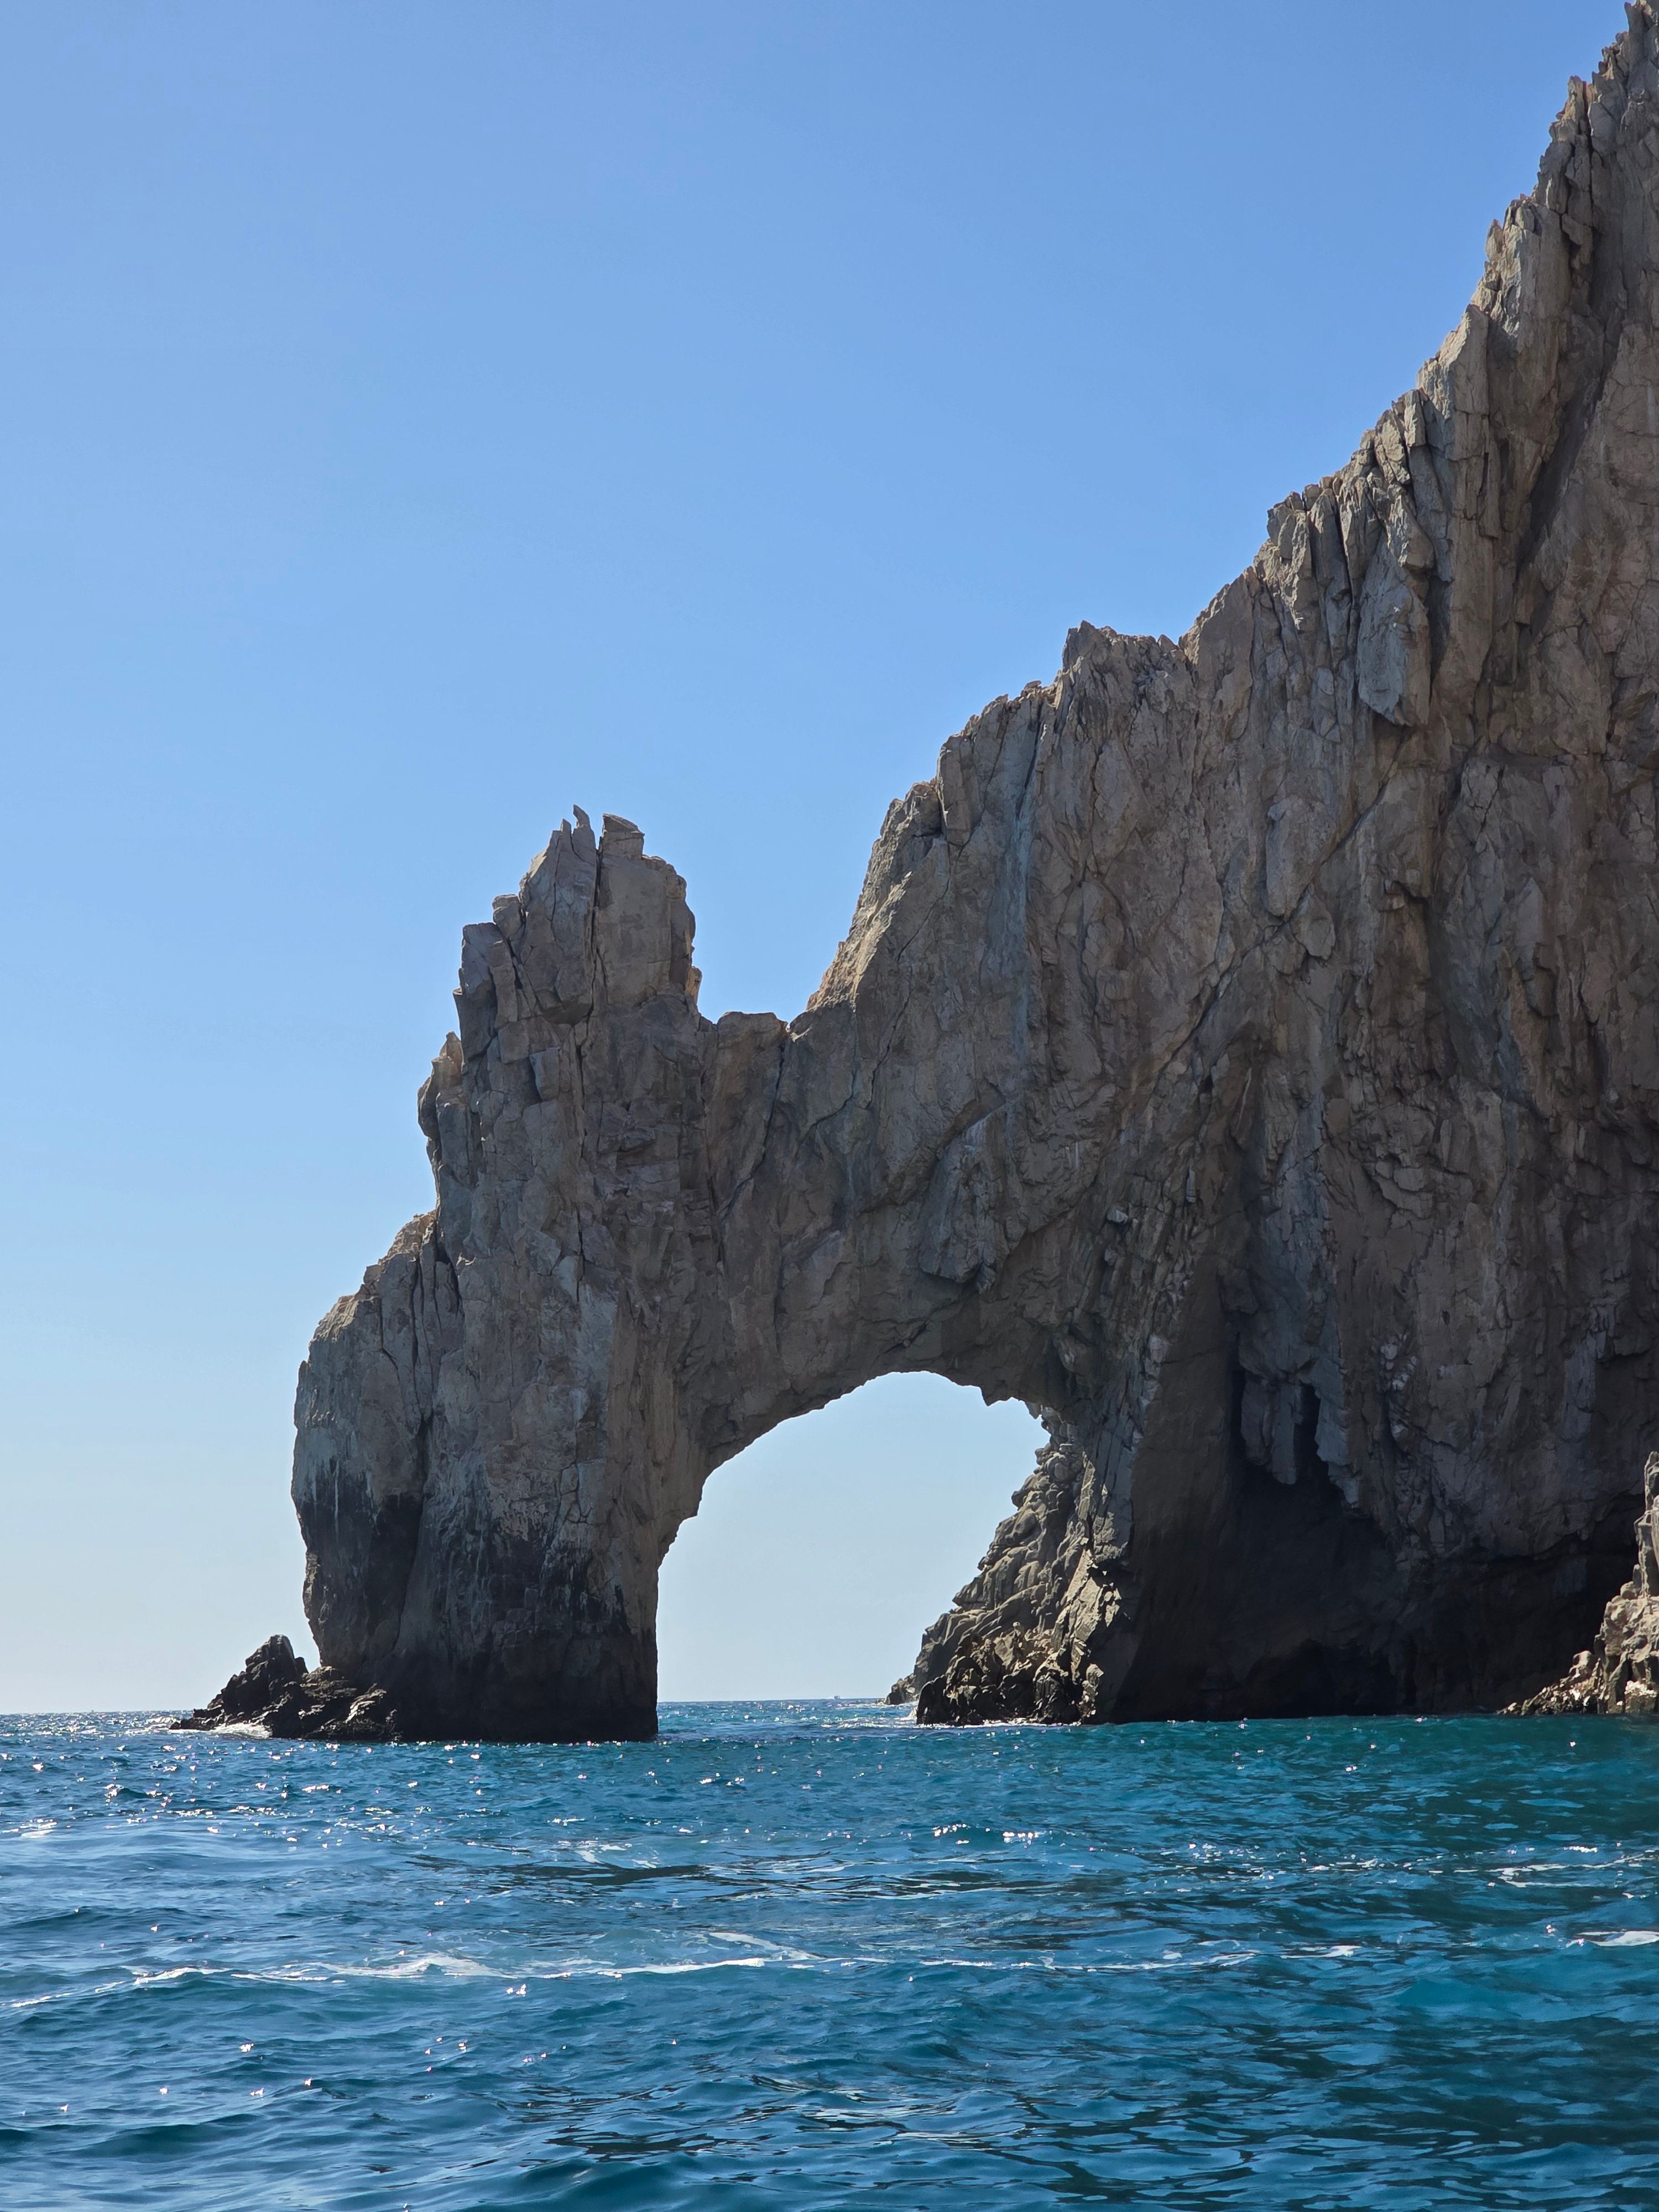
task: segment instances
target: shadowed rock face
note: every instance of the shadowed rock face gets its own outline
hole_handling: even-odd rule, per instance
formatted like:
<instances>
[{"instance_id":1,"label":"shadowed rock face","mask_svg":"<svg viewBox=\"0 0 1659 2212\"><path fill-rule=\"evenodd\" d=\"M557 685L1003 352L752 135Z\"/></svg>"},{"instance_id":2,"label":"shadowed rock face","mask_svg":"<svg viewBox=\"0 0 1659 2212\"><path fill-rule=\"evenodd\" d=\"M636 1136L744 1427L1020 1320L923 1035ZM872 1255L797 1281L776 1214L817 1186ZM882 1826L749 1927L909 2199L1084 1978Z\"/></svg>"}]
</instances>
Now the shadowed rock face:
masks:
<instances>
[{"instance_id":1,"label":"shadowed rock face","mask_svg":"<svg viewBox=\"0 0 1659 2212\"><path fill-rule=\"evenodd\" d=\"M1078 628L1056 679L993 704L944 747L937 774L889 811L848 936L803 1014L701 1016L684 884L626 822L566 824L463 948L458 1022L419 1097L437 1200L322 1323L301 1375L294 1493L309 1553L305 1601L324 1665L411 1730L534 1737L652 1730L658 1565L712 1470L775 1425L888 1370L928 1370L1042 1410L1052 1438L971 1584L925 1640L915 1680L922 1719L1232 1715L1500 1704L1560 1671L1624 1574L1655 1390L1659 976L1654 767L1659 736L1659 56L1642 6L1590 87L1574 85L1531 195L1494 226L1476 299L1438 355L1341 471L1275 508L1261 553L1177 642Z\"/></svg>"},{"instance_id":2,"label":"shadowed rock face","mask_svg":"<svg viewBox=\"0 0 1659 2212\"><path fill-rule=\"evenodd\" d=\"M177 1720L173 1725L182 1729L247 1731L255 1727L277 1738L303 1738L321 1735L341 1741L379 1741L397 1735L396 1718L384 1692L374 1687L363 1691L324 1667L307 1670L285 1636L271 1637L250 1656L208 1705Z\"/></svg>"}]
</instances>

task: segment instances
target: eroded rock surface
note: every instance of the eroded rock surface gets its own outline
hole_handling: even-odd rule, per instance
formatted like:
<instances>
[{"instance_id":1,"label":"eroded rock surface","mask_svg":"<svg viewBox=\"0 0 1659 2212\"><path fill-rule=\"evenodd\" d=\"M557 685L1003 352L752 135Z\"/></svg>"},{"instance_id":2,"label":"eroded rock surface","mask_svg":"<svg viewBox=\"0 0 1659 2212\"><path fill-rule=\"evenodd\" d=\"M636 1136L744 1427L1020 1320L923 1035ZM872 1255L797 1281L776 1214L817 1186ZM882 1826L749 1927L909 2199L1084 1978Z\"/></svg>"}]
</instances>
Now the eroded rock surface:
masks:
<instances>
[{"instance_id":1,"label":"eroded rock surface","mask_svg":"<svg viewBox=\"0 0 1659 2212\"><path fill-rule=\"evenodd\" d=\"M382 1741L398 1735L396 1714L383 1690L361 1688L327 1668L307 1669L286 1637L278 1634L257 1649L208 1705L178 1720L178 1728L198 1730L260 1729L277 1738L327 1737L343 1741Z\"/></svg>"},{"instance_id":2,"label":"eroded rock surface","mask_svg":"<svg viewBox=\"0 0 1659 2212\"><path fill-rule=\"evenodd\" d=\"M647 1733L654 1725L656 1572L711 1472L769 1428L888 1370L927 1369L1042 1409L1052 1439L969 1589L925 1641L914 1681L923 1719L1112 1717L1500 1705L1559 1673L1628 1568L1632 1477L1653 1425L1659 1123L1659 908L1654 896L1659 683L1659 56L1642 6L1591 85L1572 87L1533 191L1493 227L1477 295L1446 343L1341 471L1275 507L1261 553L1176 642L1079 626L1055 678L986 708L886 817L848 935L803 1014L702 1016L684 884L627 822L566 823L463 948L458 1023L419 1098L437 1200L322 1323L300 1378L295 1496L308 1550L307 1608L326 1668L421 1730L524 1736Z\"/></svg>"},{"instance_id":3,"label":"eroded rock surface","mask_svg":"<svg viewBox=\"0 0 1659 2212\"><path fill-rule=\"evenodd\" d=\"M1513 1709L1527 1715L1591 1712L1652 1719L1659 1717L1659 1455L1651 1455L1645 1463L1644 1510L1636 1524L1637 1561L1634 1573L1609 1603L1591 1647L1577 1654L1568 1675Z\"/></svg>"}]
</instances>

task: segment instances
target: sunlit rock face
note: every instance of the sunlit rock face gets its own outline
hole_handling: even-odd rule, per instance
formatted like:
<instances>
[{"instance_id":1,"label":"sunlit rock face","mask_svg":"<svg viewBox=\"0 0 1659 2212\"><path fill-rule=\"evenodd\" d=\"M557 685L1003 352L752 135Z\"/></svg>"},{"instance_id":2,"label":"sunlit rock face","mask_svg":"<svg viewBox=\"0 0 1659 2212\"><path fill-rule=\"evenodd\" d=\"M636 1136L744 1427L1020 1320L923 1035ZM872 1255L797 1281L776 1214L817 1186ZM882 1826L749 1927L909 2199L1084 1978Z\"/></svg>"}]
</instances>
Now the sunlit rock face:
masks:
<instances>
[{"instance_id":1,"label":"sunlit rock face","mask_svg":"<svg viewBox=\"0 0 1659 2212\"><path fill-rule=\"evenodd\" d=\"M914 1684L924 1720L1224 1715L1500 1704L1560 1672L1624 1575L1656 1399L1654 1195L1659 1167L1659 941L1654 781L1659 657L1659 56L1644 6L1591 85L1573 86L1532 194L1492 229L1486 275L1457 330L1341 471L1277 507L1259 556L1176 642L1079 627L1055 679L989 706L887 816L848 937L802 1014L701 1016L684 884L626 822L566 824L463 948L458 1023L420 1097L437 1200L322 1323L300 1378L295 1495L308 1549L307 1603L322 1662L339 1681L381 1691L403 1729L532 1737L651 1730L658 1565L712 1470L775 1425L889 1370L927 1369L1042 1410L1052 1437L972 1584L926 1638Z\"/></svg>"},{"instance_id":2,"label":"sunlit rock face","mask_svg":"<svg viewBox=\"0 0 1659 2212\"><path fill-rule=\"evenodd\" d=\"M1591 1646L1578 1653L1569 1673L1514 1709L1526 1715L1597 1713L1651 1720L1659 1718L1659 1454L1649 1455L1644 1472L1644 1506L1635 1528L1637 1557L1632 1576L1609 1601Z\"/></svg>"}]
</instances>

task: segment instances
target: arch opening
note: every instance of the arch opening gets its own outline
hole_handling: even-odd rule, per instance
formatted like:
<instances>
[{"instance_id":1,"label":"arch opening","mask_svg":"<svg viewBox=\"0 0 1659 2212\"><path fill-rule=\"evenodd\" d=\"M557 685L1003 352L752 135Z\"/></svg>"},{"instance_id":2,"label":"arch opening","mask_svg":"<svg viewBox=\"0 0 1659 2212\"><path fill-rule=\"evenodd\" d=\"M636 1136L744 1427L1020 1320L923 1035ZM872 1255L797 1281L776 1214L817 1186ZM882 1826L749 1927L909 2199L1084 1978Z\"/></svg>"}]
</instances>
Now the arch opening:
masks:
<instances>
[{"instance_id":1,"label":"arch opening","mask_svg":"<svg viewBox=\"0 0 1659 2212\"><path fill-rule=\"evenodd\" d=\"M970 1578L1044 1438L1041 1425L1018 1401L985 1404L979 1393L930 1373L889 1373L771 1430L710 1476L697 1513L681 1526L660 1568L656 1622L659 1703L881 1696L911 1669L922 1634Z\"/></svg>"}]
</instances>

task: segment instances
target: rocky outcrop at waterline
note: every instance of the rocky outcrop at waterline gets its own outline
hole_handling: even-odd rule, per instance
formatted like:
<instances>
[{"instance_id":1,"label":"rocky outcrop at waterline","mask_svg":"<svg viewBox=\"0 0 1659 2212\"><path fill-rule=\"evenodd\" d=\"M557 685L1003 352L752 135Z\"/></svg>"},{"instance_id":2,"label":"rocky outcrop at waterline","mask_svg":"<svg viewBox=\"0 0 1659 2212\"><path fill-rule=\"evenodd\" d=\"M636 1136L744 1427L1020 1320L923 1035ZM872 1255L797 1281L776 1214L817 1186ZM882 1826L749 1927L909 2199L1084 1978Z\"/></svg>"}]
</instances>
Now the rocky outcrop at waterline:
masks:
<instances>
[{"instance_id":1,"label":"rocky outcrop at waterline","mask_svg":"<svg viewBox=\"0 0 1659 2212\"><path fill-rule=\"evenodd\" d=\"M1340 471L1276 507L1262 551L1176 642L1079 625L1054 679L987 708L886 817L848 937L803 1013L702 1016L684 884L627 821L574 815L463 945L457 1024L419 1097L436 1200L322 1322L301 1375L294 1494L307 1548L306 1607L326 1669L418 1731L527 1736L647 1734L654 1726L657 1569L712 1472L769 1429L884 1372L925 1369L1040 1411L1050 1440L974 1581L925 1640L914 1680L922 1719L1109 1718L1496 1705L1532 1693L1583 1645L1630 1563L1631 1475L1654 1425L1659 1167L1659 53L1646 6L1556 122L1535 191L1492 227L1477 295L1440 351Z\"/></svg>"},{"instance_id":2,"label":"rocky outcrop at waterline","mask_svg":"<svg viewBox=\"0 0 1659 2212\"><path fill-rule=\"evenodd\" d=\"M1645 1463L1644 1510L1636 1524L1637 1560L1634 1573L1609 1602L1591 1646L1578 1653L1567 1675L1512 1709L1526 1715L1596 1713L1647 1718L1659 1717L1659 1454L1650 1455Z\"/></svg>"},{"instance_id":3,"label":"rocky outcrop at waterline","mask_svg":"<svg viewBox=\"0 0 1659 2212\"><path fill-rule=\"evenodd\" d=\"M399 1735L396 1715L383 1691L355 1686L328 1668L307 1669L286 1637L276 1634L256 1650L207 1705L178 1719L177 1728L198 1730L260 1729L276 1738L326 1737L337 1741L386 1741Z\"/></svg>"}]
</instances>

